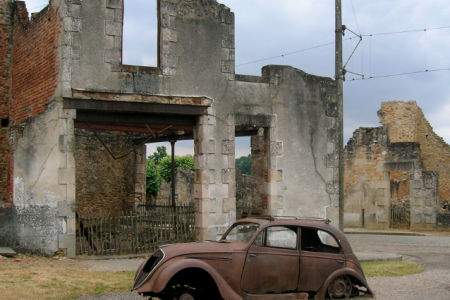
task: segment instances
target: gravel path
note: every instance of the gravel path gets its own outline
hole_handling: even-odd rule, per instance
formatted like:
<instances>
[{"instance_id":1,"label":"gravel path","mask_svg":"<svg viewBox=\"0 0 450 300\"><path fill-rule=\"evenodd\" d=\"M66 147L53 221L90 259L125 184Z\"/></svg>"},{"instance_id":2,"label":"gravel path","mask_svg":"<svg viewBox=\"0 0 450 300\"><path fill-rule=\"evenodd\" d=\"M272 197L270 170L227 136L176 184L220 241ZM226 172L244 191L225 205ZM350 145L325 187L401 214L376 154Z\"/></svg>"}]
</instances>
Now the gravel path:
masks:
<instances>
[{"instance_id":1,"label":"gravel path","mask_svg":"<svg viewBox=\"0 0 450 300\"><path fill-rule=\"evenodd\" d=\"M354 234L352 235L347 235L354 251L375 251L400 254L407 258L420 264L426 270L420 274L398 277L378 277L368 278L369 285L375 293L378 300L446 300L450 299L450 237L446 236L430 236L420 237L416 236L408 237L401 236L367 235ZM135 270L142 260L117 260L95 261L89 262L92 269L101 270ZM135 293L117 293L97 296L84 296L77 300L141 300L146 298L141 297ZM367 300L368 298L357 297L352 299L357 300Z\"/></svg>"}]
</instances>

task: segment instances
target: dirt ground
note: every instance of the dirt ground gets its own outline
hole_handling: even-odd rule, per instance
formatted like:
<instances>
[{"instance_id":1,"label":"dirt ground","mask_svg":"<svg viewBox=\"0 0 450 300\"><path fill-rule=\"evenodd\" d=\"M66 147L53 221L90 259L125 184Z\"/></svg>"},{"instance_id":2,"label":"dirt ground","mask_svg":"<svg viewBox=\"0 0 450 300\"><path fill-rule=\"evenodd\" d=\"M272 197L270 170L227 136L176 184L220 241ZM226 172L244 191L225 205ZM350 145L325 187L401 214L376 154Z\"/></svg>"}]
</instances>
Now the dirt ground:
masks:
<instances>
[{"instance_id":1,"label":"dirt ground","mask_svg":"<svg viewBox=\"0 0 450 300\"><path fill-rule=\"evenodd\" d=\"M13 267L46 267L81 270L98 271L132 271L137 270L138 266L144 261L144 258L134 259L109 259L105 260L91 259L68 259L64 257L60 257L56 256L51 258L28 254L18 254L14 257L8 258L9 257L0 256L0 268Z\"/></svg>"}]
</instances>

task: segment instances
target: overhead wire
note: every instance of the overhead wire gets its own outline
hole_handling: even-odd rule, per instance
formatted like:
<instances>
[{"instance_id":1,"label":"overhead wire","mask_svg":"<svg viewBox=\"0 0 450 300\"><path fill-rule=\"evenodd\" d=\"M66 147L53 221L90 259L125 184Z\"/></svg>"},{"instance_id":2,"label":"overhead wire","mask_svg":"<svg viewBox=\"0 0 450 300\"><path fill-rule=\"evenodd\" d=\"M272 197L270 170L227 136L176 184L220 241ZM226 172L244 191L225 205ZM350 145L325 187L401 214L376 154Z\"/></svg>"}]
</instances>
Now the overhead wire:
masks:
<instances>
[{"instance_id":1,"label":"overhead wire","mask_svg":"<svg viewBox=\"0 0 450 300\"><path fill-rule=\"evenodd\" d=\"M299 50L283 54L265 58L260 59L236 65L236 67L238 67L263 61L269 60L298 53L318 48L326 46L333 44L336 44L334 40L333 42L331 42L315 46ZM446 29L450 28L450 26L442 26L444 27L428 28L424 29L410 30L391 32L379 33L371 34L359 35L362 37L367 37L392 34L398 34L414 32L418 32L426 30L435 30ZM349 40L352 38L350 38L342 40L345 41Z\"/></svg>"},{"instance_id":2,"label":"overhead wire","mask_svg":"<svg viewBox=\"0 0 450 300\"><path fill-rule=\"evenodd\" d=\"M434 72L441 71L450 71L450 68L440 68L442 69L438 69L419 71L409 72L393 74L384 75L367 77L363 78L354 79L347 81L347 82L363 80L375 79L379 78L383 78L399 76L415 74L424 73Z\"/></svg>"}]
</instances>

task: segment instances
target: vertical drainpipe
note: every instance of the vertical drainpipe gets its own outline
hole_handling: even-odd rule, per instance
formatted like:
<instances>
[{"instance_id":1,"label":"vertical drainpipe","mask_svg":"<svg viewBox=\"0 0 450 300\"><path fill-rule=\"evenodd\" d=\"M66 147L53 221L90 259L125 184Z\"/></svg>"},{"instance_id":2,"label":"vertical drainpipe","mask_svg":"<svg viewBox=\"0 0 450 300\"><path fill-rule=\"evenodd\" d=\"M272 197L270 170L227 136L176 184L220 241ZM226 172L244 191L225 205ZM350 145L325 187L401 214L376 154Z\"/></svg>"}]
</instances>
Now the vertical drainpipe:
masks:
<instances>
[{"instance_id":1,"label":"vertical drainpipe","mask_svg":"<svg viewBox=\"0 0 450 300\"><path fill-rule=\"evenodd\" d=\"M335 45L335 78L337 85L337 97L339 122L338 131L338 139L339 163L339 227L342 232L344 228L344 168L343 145L343 82L342 39L342 11L341 0L335 0L335 26L336 24L335 35L336 40Z\"/></svg>"},{"instance_id":2,"label":"vertical drainpipe","mask_svg":"<svg viewBox=\"0 0 450 300\"><path fill-rule=\"evenodd\" d=\"M172 140L170 141L171 145L172 161L172 168L171 177L172 189L171 193L172 201L172 206L174 213L176 209L175 194L175 142L177 141Z\"/></svg>"}]
</instances>

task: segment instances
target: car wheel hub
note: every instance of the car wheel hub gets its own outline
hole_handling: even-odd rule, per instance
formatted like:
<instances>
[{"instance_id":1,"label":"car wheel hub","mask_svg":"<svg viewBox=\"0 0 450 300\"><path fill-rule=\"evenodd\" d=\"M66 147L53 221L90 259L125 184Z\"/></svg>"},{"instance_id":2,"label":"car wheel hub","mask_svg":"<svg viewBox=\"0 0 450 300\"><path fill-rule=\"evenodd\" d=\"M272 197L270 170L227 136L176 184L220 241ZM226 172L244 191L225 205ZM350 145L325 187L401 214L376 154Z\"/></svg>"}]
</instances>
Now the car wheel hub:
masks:
<instances>
[{"instance_id":1,"label":"car wheel hub","mask_svg":"<svg viewBox=\"0 0 450 300\"><path fill-rule=\"evenodd\" d=\"M178 299L179 300L195 300L193 296L189 294L185 294L181 295Z\"/></svg>"},{"instance_id":2,"label":"car wheel hub","mask_svg":"<svg viewBox=\"0 0 450 300\"><path fill-rule=\"evenodd\" d=\"M342 276L333 280L333 281L328 288L328 292L331 299L335 299L335 298L339 299L341 298L346 299L350 296L352 289L352 284L350 280L347 276Z\"/></svg>"}]
</instances>

